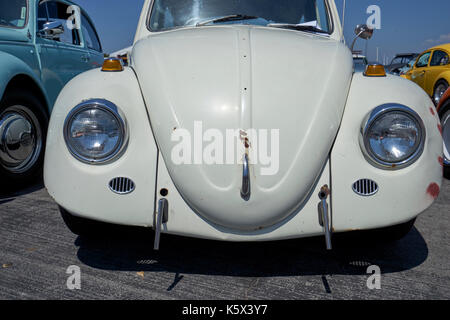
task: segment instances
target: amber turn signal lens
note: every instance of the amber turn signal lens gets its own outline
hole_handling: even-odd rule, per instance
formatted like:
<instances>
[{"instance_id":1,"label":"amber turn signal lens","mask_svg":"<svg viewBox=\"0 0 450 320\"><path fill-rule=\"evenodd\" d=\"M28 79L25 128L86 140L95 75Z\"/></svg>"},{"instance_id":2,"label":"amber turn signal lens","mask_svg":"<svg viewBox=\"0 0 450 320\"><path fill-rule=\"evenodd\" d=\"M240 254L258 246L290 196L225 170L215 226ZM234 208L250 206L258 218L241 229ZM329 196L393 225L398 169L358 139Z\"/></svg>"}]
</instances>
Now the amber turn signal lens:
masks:
<instances>
[{"instance_id":1,"label":"amber turn signal lens","mask_svg":"<svg viewBox=\"0 0 450 320\"><path fill-rule=\"evenodd\" d=\"M120 59L116 58L109 58L105 59L102 67L102 71L109 72L114 72L123 71L123 65Z\"/></svg>"},{"instance_id":2,"label":"amber turn signal lens","mask_svg":"<svg viewBox=\"0 0 450 320\"><path fill-rule=\"evenodd\" d=\"M365 76L370 77L384 77L386 76L386 72L384 66L379 64L376 64L372 65L368 65L364 74Z\"/></svg>"}]
</instances>

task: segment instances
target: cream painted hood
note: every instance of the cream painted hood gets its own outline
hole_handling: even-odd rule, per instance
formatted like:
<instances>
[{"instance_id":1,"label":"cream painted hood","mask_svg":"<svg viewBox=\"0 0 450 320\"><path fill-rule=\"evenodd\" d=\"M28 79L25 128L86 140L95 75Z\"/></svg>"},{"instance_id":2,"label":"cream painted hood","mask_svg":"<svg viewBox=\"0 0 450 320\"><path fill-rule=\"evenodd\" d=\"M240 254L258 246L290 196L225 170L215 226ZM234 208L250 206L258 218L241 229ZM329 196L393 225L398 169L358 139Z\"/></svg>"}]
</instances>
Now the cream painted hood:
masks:
<instances>
[{"instance_id":1,"label":"cream painted hood","mask_svg":"<svg viewBox=\"0 0 450 320\"><path fill-rule=\"evenodd\" d=\"M342 44L326 37L295 31L253 26L232 26L228 25L183 29L151 35L135 44L132 54L133 67L137 74L148 110L154 135L172 179L178 190L190 207L208 221L231 229L246 230L256 230L276 224L289 216L306 201L327 160L341 121L352 76L352 59L350 51ZM279 166L275 175L261 175L263 163L250 164L250 199L244 200L240 193L243 177L243 163L216 165L201 164L181 165L174 164L171 157L173 148L179 143L171 139L173 133L184 128L194 136L194 123L200 121L204 132L209 129L219 129L224 135L227 129L241 130L264 129L270 134L271 130L279 130ZM248 145L251 149L257 144L250 140Z\"/></svg>"}]
</instances>

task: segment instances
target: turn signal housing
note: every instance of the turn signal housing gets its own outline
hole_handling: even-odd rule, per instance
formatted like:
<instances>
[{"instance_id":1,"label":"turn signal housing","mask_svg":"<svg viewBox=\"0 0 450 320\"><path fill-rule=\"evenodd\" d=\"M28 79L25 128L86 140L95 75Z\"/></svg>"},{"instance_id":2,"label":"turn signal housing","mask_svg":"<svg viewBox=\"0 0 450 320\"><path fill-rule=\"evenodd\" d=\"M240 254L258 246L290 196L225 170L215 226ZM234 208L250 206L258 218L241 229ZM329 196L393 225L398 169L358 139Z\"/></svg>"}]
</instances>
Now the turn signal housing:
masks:
<instances>
[{"instance_id":1,"label":"turn signal housing","mask_svg":"<svg viewBox=\"0 0 450 320\"><path fill-rule=\"evenodd\" d=\"M104 60L102 68L102 71L107 72L119 72L124 70L124 68L121 60L117 58L108 58Z\"/></svg>"},{"instance_id":2,"label":"turn signal housing","mask_svg":"<svg viewBox=\"0 0 450 320\"><path fill-rule=\"evenodd\" d=\"M369 77L386 77L386 72L384 66L380 64L372 64L367 66L365 72L364 71L364 76Z\"/></svg>"}]
</instances>

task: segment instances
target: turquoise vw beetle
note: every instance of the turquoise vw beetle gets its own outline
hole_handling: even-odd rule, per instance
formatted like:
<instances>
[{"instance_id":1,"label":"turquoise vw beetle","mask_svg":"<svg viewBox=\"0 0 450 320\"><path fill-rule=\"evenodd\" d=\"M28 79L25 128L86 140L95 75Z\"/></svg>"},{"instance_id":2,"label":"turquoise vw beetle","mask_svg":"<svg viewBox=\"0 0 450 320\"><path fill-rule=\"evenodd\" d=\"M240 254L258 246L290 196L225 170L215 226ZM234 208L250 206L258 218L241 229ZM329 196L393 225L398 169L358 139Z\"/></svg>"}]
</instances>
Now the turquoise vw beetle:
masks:
<instances>
[{"instance_id":1,"label":"turquoise vw beetle","mask_svg":"<svg viewBox=\"0 0 450 320\"><path fill-rule=\"evenodd\" d=\"M101 66L103 59L102 48L95 28L87 13L69 1L61 0L0 0L0 180L2 185L24 185L41 173L49 116L54 103L60 91L70 79L87 70Z\"/></svg>"}]
</instances>

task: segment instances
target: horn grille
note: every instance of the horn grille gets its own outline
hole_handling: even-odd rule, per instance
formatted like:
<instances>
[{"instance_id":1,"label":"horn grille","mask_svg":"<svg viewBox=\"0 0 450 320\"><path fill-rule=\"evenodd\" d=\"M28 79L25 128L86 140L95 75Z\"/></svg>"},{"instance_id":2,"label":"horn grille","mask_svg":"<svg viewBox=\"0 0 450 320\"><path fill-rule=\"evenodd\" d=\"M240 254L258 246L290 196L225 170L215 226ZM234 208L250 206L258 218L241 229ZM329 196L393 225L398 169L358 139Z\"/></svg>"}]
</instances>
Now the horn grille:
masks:
<instances>
[{"instance_id":1,"label":"horn grille","mask_svg":"<svg viewBox=\"0 0 450 320\"><path fill-rule=\"evenodd\" d=\"M133 192L135 189L135 184L131 179L123 177L119 177L112 179L109 183L109 187L111 191L117 194L122 195L128 194Z\"/></svg>"},{"instance_id":2,"label":"horn grille","mask_svg":"<svg viewBox=\"0 0 450 320\"><path fill-rule=\"evenodd\" d=\"M361 196L370 196L374 195L378 192L379 188L378 184L374 181L370 179L362 179L355 182L352 187L353 191L357 194Z\"/></svg>"}]
</instances>

